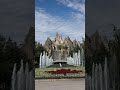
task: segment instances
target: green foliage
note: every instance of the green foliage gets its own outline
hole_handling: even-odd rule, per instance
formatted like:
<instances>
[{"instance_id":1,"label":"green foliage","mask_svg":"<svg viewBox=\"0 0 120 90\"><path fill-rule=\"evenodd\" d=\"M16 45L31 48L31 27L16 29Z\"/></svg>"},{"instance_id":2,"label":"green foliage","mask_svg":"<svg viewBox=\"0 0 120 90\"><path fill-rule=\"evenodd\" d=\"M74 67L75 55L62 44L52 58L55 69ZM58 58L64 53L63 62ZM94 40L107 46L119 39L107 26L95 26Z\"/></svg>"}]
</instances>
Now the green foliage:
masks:
<instances>
[{"instance_id":1,"label":"green foliage","mask_svg":"<svg viewBox=\"0 0 120 90\"><path fill-rule=\"evenodd\" d=\"M69 54L69 55L73 57L73 53L76 53L80 50L82 49L77 45L76 47L73 47L73 49L70 49Z\"/></svg>"},{"instance_id":2,"label":"green foliage","mask_svg":"<svg viewBox=\"0 0 120 90\"><path fill-rule=\"evenodd\" d=\"M62 45L58 45L57 48L59 50L63 49L67 50L68 48L68 47L61 44Z\"/></svg>"},{"instance_id":3,"label":"green foliage","mask_svg":"<svg viewBox=\"0 0 120 90\"><path fill-rule=\"evenodd\" d=\"M18 48L18 45L17 47L16 42L14 42L9 38L7 41L4 37L0 36L0 63L5 63L6 62L13 63L17 62L21 59L20 56L21 58L20 48Z\"/></svg>"},{"instance_id":4,"label":"green foliage","mask_svg":"<svg viewBox=\"0 0 120 90\"><path fill-rule=\"evenodd\" d=\"M22 57L23 55L24 57L23 52L22 54L19 46L17 46L16 42L14 42L10 39L11 38L7 39L2 36L0 36L0 71L1 75L0 73L1 80L0 81L0 86L3 82L7 85L8 83L8 87L10 85L11 77L14 64L14 63L18 63L17 64L18 67L16 68L19 68L19 64Z\"/></svg>"},{"instance_id":5,"label":"green foliage","mask_svg":"<svg viewBox=\"0 0 120 90\"><path fill-rule=\"evenodd\" d=\"M42 45L42 44L35 42L35 60L38 64L39 62L40 53L43 53L44 51L48 52L46 50Z\"/></svg>"},{"instance_id":6,"label":"green foliage","mask_svg":"<svg viewBox=\"0 0 120 90\"><path fill-rule=\"evenodd\" d=\"M5 88L3 89L2 87L2 90L10 90L11 84L11 79L14 63L18 64L17 65L17 70L19 69L20 65L21 58L23 61L25 65L26 60L27 61L31 62L30 61L29 59L28 61L28 57L25 53L23 49L23 47L26 43L27 45L30 38L31 43L34 45L34 41L33 43L34 39L33 36L29 36L28 34L29 37L25 39L25 43L18 45L17 46L17 42L12 41L10 37L9 38L5 38L5 37L0 35L0 86L3 84L5 84ZM32 47L34 48L34 46L31 46ZM31 65L30 63L29 66Z\"/></svg>"},{"instance_id":7,"label":"green foliage","mask_svg":"<svg viewBox=\"0 0 120 90\"><path fill-rule=\"evenodd\" d=\"M63 45L58 45L57 48L59 50L63 49Z\"/></svg>"},{"instance_id":8,"label":"green foliage","mask_svg":"<svg viewBox=\"0 0 120 90\"><path fill-rule=\"evenodd\" d=\"M51 65L46 68L60 68L60 65L58 64L53 64L55 65ZM77 66L66 64L62 64L62 67L77 67Z\"/></svg>"}]
</instances>

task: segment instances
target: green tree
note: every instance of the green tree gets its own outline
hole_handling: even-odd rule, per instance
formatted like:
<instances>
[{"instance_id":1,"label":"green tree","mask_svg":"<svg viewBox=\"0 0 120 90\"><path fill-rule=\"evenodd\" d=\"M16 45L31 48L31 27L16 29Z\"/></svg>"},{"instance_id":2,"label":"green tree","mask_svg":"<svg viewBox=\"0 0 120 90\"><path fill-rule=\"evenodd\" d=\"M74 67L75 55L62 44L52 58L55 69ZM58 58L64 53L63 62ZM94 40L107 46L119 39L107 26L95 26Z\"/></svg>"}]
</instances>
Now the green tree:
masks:
<instances>
[{"instance_id":1,"label":"green tree","mask_svg":"<svg viewBox=\"0 0 120 90\"><path fill-rule=\"evenodd\" d=\"M42 44L35 42L35 60L38 64L39 63L40 53L43 53L44 51L48 52L46 50L42 45Z\"/></svg>"}]
</instances>

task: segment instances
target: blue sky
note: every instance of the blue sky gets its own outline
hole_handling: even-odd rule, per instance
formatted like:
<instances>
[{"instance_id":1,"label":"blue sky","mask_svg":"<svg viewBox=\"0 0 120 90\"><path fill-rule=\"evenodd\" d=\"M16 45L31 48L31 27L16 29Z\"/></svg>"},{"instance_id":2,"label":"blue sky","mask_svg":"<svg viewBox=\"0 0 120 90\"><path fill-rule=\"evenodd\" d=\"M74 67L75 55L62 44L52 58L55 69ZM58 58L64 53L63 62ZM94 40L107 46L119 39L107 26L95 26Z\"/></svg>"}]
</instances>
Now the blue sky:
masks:
<instances>
[{"instance_id":1,"label":"blue sky","mask_svg":"<svg viewBox=\"0 0 120 90\"><path fill-rule=\"evenodd\" d=\"M83 0L36 0L35 9L35 37L36 41L42 43L43 45L48 36L49 37L53 40L56 34L56 32L60 33L63 37L63 38L68 36L73 40L75 39L79 41L82 41L82 37L85 37L85 1Z\"/></svg>"}]
</instances>

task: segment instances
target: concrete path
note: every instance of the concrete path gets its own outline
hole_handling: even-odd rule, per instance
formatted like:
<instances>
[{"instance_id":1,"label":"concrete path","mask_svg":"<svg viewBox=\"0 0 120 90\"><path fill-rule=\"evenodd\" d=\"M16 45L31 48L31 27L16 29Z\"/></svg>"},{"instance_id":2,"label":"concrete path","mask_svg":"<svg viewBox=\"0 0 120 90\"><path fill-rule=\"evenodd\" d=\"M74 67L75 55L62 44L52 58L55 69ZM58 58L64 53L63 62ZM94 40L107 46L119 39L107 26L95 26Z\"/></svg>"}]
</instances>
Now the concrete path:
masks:
<instances>
[{"instance_id":1,"label":"concrete path","mask_svg":"<svg viewBox=\"0 0 120 90\"><path fill-rule=\"evenodd\" d=\"M79 79L54 79L42 80L38 80L40 79L35 80L35 90L85 90L85 79L83 78Z\"/></svg>"}]
</instances>

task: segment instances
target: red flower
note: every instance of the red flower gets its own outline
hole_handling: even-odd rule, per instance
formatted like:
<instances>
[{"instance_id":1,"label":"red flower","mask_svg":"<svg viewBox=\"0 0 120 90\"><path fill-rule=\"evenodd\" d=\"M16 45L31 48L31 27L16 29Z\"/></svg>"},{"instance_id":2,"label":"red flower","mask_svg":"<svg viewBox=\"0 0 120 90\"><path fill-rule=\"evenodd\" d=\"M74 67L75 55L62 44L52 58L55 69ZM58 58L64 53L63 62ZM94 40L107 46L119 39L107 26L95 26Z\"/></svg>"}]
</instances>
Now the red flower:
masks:
<instances>
[{"instance_id":1,"label":"red flower","mask_svg":"<svg viewBox=\"0 0 120 90\"><path fill-rule=\"evenodd\" d=\"M48 73L55 74L62 74L66 75L67 74L71 74L69 73L73 74L78 73L83 71L81 70L76 70L64 69L59 69L61 70L52 71L48 71Z\"/></svg>"}]
</instances>

